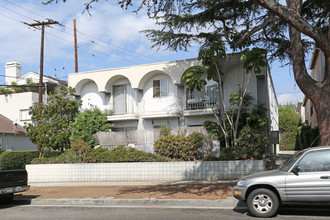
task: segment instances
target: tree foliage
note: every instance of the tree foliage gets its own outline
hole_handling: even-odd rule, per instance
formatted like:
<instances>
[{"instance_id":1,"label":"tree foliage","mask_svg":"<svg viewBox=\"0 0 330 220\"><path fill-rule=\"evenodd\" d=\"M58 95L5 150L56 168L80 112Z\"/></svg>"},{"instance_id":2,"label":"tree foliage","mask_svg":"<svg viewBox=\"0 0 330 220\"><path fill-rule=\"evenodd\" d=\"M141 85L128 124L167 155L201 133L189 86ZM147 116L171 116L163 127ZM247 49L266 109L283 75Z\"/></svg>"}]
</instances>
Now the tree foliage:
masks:
<instances>
[{"instance_id":1,"label":"tree foliage","mask_svg":"<svg viewBox=\"0 0 330 220\"><path fill-rule=\"evenodd\" d=\"M267 109L261 104L256 105L252 104L253 102L253 97L249 94L247 94L241 108L241 116L239 120L238 126L238 130L237 139L238 143L236 147L242 146L246 144L246 142L242 142L242 139L246 139L243 135L259 134L265 138L265 131L268 125L268 120L266 116ZM213 122L207 121L202 124L207 130L211 137L217 137L223 144L225 140L224 134L218 124ZM233 105L229 108L228 114L229 116L236 115L237 110L237 106ZM233 142L233 136L230 130L229 122L226 120L228 132L227 130L228 135L229 134L228 138L229 142ZM252 144L254 144L262 148L265 148L265 142L256 142Z\"/></svg>"},{"instance_id":2,"label":"tree foliage","mask_svg":"<svg viewBox=\"0 0 330 220\"><path fill-rule=\"evenodd\" d=\"M258 48L246 49L241 53L240 61L241 60L243 67L246 71L248 77L244 77L243 85L238 92L230 94L229 102L231 106L228 109L225 104L225 98L223 94L223 84L222 75L225 74L221 71L222 67L220 63L222 59L226 57L226 48L222 42L215 44L209 44L203 45L199 52L198 58L202 63L205 68L206 66L207 79L216 79L218 83L218 90L219 104L218 108L213 110L213 112L217 120L218 125L223 133L226 147L233 146L237 146L238 142L237 142L239 126L239 121L241 113L241 109L244 101L252 73L258 74L262 72L261 68L266 66L266 50ZM203 86L206 85L206 81L204 71L200 68L195 67L190 69L184 74L183 79L186 83L187 90L195 90L204 92L205 99L207 96L203 90ZM232 136L232 143L229 142L229 136ZM232 111L232 106L235 106L236 112ZM216 112L219 111L219 116ZM231 128L228 131L227 127Z\"/></svg>"},{"instance_id":3,"label":"tree foliage","mask_svg":"<svg viewBox=\"0 0 330 220\"><path fill-rule=\"evenodd\" d=\"M31 142L38 145L38 150L40 153L40 158L42 155L44 150L48 148L55 150L59 149L62 151L65 149L70 148L70 142L69 138L71 135L71 130L69 126L74 120L79 111L80 101L76 101L73 97L74 89L60 86L57 92L55 92L49 96L47 100L47 104L43 103L39 105L38 103L34 103L29 112L34 123L26 124L25 126L26 130Z\"/></svg>"},{"instance_id":4,"label":"tree foliage","mask_svg":"<svg viewBox=\"0 0 330 220\"><path fill-rule=\"evenodd\" d=\"M123 9L133 8L136 13L145 7L148 15L162 28L155 30L144 30L147 35L153 43L154 47L164 47L170 50L186 50L195 43L207 48L211 45L229 45L233 51L243 50L252 46L256 46L267 49L269 60L277 59L292 64L295 80L302 91L311 101L315 107L318 118L321 145L330 145L330 111L327 111L330 107L330 89L330 30L329 25L330 5L328 0L287 0L283 2L275 0L223 0L219 1L209 0L204 1L196 0L142 0L137 3L130 0L117 0ZM316 47L323 52L325 59L324 79L320 82L316 81L310 77L307 71L305 59L306 53L310 51L312 47ZM86 4L87 11L98 0L88 0ZM46 3L57 2L60 0L50 0Z\"/></svg>"},{"instance_id":5,"label":"tree foliage","mask_svg":"<svg viewBox=\"0 0 330 220\"><path fill-rule=\"evenodd\" d=\"M294 105L290 104L291 105L279 105L279 119L280 139L280 146L281 150L294 150L296 145L297 133L300 120L299 116L296 111L296 107Z\"/></svg>"},{"instance_id":6,"label":"tree foliage","mask_svg":"<svg viewBox=\"0 0 330 220\"><path fill-rule=\"evenodd\" d=\"M26 84L24 85L19 85L15 82L12 82L10 86L0 88L0 95L4 94L5 95L16 93L29 92L38 92L39 88L39 84L37 83L33 83L32 78L27 78L26 80ZM48 94L54 92L54 88L50 87L49 89L49 86L47 90ZM43 84L43 92L46 92L45 86Z\"/></svg>"},{"instance_id":7,"label":"tree foliage","mask_svg":"<svg viewBox=\"0 0 330 220\"><path fill-rule=\"evenodd\" d=\"M107 118L107 113L102 113L100 109L96 108L92 109L87 109L80 113L78 115L75 120L75 121L70 124L70 127L72 131L70 138L71 144L79 139L81 139L91 146L95 146L97 143L95 140L93 135L100 131L107 131L115 125L111 123L108 123Z\"/></svg>"}]
</instances>

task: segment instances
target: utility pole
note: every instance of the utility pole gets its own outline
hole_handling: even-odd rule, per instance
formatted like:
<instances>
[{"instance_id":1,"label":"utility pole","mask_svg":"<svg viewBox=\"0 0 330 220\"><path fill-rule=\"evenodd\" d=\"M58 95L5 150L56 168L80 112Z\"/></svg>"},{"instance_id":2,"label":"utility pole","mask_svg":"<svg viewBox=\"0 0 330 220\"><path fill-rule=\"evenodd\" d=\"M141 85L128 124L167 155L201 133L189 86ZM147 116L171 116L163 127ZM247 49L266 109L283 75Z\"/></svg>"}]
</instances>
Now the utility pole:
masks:
<instances>
[{"instance_id":1,"label":"utility pole","mask_svg":"<svg viewBox=\"0 0 330 220\"><path fill-rule=\"evenodd\" d=\"M31 24L27 24L28 26L33 27L41 26L41 42L40 59L40 66L39 83L39 106L40 106L43 100L42 97L43 93L42 89L43 79L43 70L44 46L44 32L45 26L49 26L55 24L59 24L59 22L48 19L48 21L39 22ZM41 112L38 113L41 114Z\"/></svg>"},{"instance_id":2,"label":"utility pole","mask_svg":"<svg viewBox=\"0 0 330 220\"><path fill-rule=\"evenodd\" d=\"M73 20L74 26L74 41L75 57L75 73L78 73L78 54L77 47L78 49L77 42L77 36L76 23L76 19Z\"/></svg>"}]
</instances>

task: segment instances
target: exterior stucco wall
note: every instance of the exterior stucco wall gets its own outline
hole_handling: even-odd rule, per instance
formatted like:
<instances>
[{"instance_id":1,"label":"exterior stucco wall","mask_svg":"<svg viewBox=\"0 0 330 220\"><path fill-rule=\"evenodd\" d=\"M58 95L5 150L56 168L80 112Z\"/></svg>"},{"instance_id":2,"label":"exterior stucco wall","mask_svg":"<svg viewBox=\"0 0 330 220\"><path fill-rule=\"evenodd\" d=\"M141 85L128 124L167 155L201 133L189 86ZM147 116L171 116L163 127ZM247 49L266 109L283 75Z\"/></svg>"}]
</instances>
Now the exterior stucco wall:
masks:
<instances>
[{"instance_id":1,"label":"exterior stucco wall","mask_svg":"<svg viewBox=\"0 0 330 220\"><path fill-rule=\"evenodd\" d=\"M79 73L73 73L68 76L69 86L76 88L76 93L80 95L81 90L86 81L92 80L96 83L100 91L109 92L109 83L111 87L111 80L116 81L116 76L121 76L125 77L130 81L132 88L137 89L143 89L146 82L150 80L153 76L160 73L164 73L168 74L171 78L173 84L180 84L182 76L186 70L194 66L200 66L200 62L195 59L190 59L192 60L175 61L143 65L128 67L94 71Z\"/></svg>"},{"instance_id":2,"label":"exterior stucco wall","mask_svg":"<svg viewBox=\"0 0 330 220\"><path fill-rule=\"evenodd\" d=\"M22 119L20 111L23 110L28 110L33 104L33 103L38 101L38 93L27 92L25 93L21 93L4 95L0 95L0 114L4 115L6 117L15 122L15 121L20 125L24 126L24 122L31 123L31 120L26 120Z\"/></svg>"},{"instance_id":3,"label":"exterior stucco wall","mask_svg":"<svg viewBox=\"0 0 330 220\"><path fill-rule=\"evenodd\" d=\"M29 174L29 183L46 182L62 182L85 181L141 181L145 180L150 181L157 181L162 180L167 181L190 180L236 180L246 175L264 171L265 167L265 161L261 160L248 160L244 161L216 161L194 162L170 162L128 163L105 163L83 164L42 164L26 165L26 168Z\"/></svg>"},{"instance_id":4,"label":"exterior stucco wall","mask_svg":"<svg viewBox=\"0 0 330 220\"><path fill-rule=\"evenodd\" d=\"M28 136L20 134L1 134L0 138L1 144L1 150L10 150L14 151L25 150L37 150L37 147L30 141Z\"/></svg>"}]
</instances>

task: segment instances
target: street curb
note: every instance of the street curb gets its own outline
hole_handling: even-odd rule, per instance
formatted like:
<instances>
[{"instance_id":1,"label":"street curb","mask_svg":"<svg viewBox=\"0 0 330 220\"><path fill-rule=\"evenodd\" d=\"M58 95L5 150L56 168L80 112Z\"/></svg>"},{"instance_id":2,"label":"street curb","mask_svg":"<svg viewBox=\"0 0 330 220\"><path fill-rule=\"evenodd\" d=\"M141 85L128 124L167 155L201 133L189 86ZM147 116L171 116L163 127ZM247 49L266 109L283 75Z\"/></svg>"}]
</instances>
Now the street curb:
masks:
<instances>
[{"instance_id":1,"label":"street curb","mask_svg":"<svg viewBox=\"0 0 330 220\"><path fill-rule=\"evenodd\" d=\"M27 202L31 205L58 206L97 206L120 207L156 207L173 208L178 207L182 208L186 207L195 208L203 208L226 209L243 208L246 206L244 204L233 199L213 200L199 200L181 199L177 200L167 199L160 200L154 199L111 199L113 198L97 199L88 198L78 199L64 198L62 199L34 199L30 200L26 199L16 199L18 200Z\"/></svg>"}]
</instances>

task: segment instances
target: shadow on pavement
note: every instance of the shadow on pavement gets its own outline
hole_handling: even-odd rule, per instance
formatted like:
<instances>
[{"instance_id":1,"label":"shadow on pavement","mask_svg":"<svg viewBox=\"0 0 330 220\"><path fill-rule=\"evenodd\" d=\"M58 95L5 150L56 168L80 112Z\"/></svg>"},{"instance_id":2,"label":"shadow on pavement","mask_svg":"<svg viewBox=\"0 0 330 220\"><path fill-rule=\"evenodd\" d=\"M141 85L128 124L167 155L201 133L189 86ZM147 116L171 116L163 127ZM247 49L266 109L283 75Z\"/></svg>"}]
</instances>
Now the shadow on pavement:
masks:
<instances>
[{"instance_id":1,"label":"shadow on pavement","mask_svg":"<svg viewBox=\"0 0 330 220\"><path fill-rule=\"evenodd\" d=\"M330 216L330 208L329 204L327 205L322 204L318 205L313 204L311 205L301 205L297 206L289 205L283 206L279 209L278 214L279 215L290 215L295 216L293 215L302 216L300 215L307 216L323 216L327 217Z\"/></svg>"},{"instance_id":2,"label":"shadow on pavement","mask_svg":"<svg viewBox=\"0 0 330 220\"><path fill-rule=\"evenodd\" d=\"M319 204L317 205L313 204L311 205L285 205L281 207L278 211L277 215L280 216L293 216L291 217L298 216L309 216L313 217L317 216L324 217L330 217L330 204ZM248 216L253 217L249 212L247 207L245 203L241 202L239 202L235 208L233 210L234 212Z\"/></svg>"},{"instance_id":3,"label":"shadow on pavement","mask_svg":"<svg viewBox=\"0 0 330 220\"><path fill-rule=\"evenodd\" d=\"M13 199L9 199L3 198L0 199L0 210L5 208L9 208L15 206L23 205L27 205L31 204L31 200L36 198L40 196L36 195L31 196L25 196L21 194L17 194L19 195L15 195Z\"/></svg>"},{"instance_id":4,"label":"shadow on pavement","mask_svg":"<svg viewBox=\"0 0 330 220\"><path fill-rule=\"evenodd\" d=\"M223 199L228 197L232 195L232 189L235 184L180 184L175 185L157 185L141 187L135 188L123 189L119 192L122 194L141 194L139 193L151 195L156 194L162 194L163 196L167 196L172 197L170 196L187 195L191 195L192 199L208 195L210 198L217 199Z\"/></svg>"}]
</instances>

